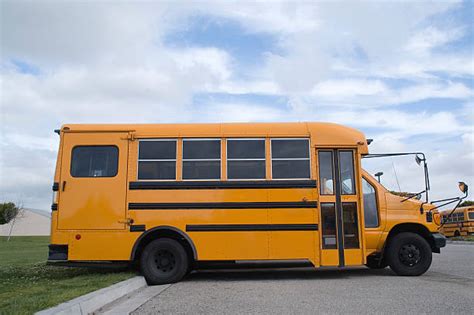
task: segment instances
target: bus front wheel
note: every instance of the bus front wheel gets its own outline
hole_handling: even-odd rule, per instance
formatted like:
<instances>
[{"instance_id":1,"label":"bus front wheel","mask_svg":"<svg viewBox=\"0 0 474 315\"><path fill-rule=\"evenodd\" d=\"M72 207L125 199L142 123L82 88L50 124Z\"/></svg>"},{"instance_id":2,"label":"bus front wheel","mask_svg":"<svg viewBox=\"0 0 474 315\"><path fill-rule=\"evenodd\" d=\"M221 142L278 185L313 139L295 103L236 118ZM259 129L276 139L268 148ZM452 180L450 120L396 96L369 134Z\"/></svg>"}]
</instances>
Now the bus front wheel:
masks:
<instances>
[{"instance_id":1,"label":"bus front wheel","mask_svg":"<svg viewBox=\"0 0 474 315\"><path fill-rule=\"evenodd\" d=\"M386 255L390 267L397 275L404 276L419 276L426 272L430 267L432 260L432 252L429 243L421 236L415 233L404 232L394 236L390 241Z\"/></svg>"},{"instance_id":2,"label":"bus front wheel","mask_svg":"<svg viewBox=\"0 0 474 315\"><path fill-rule=\"evenodd\" d=\"M153 285L160 284L173 283L181 280L185 275L188 269L188 258L185 250L179 242L173 239L167 238L161 238L153 241L148 244L143 251L140 260L140 265L142 273L148 284Z\"/></svg>"}]
</instances>

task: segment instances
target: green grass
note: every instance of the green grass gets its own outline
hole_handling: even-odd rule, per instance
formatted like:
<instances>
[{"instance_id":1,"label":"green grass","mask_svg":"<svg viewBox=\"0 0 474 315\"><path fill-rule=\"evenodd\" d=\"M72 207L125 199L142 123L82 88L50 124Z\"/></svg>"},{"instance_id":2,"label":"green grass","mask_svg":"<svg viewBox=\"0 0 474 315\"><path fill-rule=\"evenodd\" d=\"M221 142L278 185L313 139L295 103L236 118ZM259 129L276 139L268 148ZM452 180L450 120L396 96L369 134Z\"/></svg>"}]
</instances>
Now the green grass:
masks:
<instances>
[{"instance_id":1,"label":"green grass","mask_svg":"<svg viewBox=\"0 0 474 315\"><path fill-rule=\"evenodd\" d=\"M0 314L31 314L35 312L58 304L79 296L132 277L136 273L126 270L96 269L46 266L49 237L13 237L8 243L5 237L0 237Z\"/></svg>"}]
</instances>

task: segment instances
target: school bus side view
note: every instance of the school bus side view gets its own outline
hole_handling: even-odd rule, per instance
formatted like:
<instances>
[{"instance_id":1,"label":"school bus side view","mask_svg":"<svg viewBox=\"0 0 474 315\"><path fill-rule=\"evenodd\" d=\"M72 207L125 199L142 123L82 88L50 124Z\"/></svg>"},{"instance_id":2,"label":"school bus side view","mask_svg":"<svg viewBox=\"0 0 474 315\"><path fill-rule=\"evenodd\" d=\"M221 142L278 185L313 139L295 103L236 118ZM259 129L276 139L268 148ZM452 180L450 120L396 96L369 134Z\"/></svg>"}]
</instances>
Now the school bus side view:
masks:
<instances>
[{"instance_id":1,"label":"school bus side view","mask_svg":"<svg viewBox=\"0 0 474 315\"><path fill-rule=\"evenodd\" d=\"M452 210L442 212L442 225L440 229L440 232L447 237L454 237L463 236L474 235L474 206L468 206L464 207L460 207L452 212Z\"/></svg>"},{"instance_id":2,"label":"school bus side view","mask_svg":"<svg viewBox=\"0 0 474 315\"><path fill-rule=\"evenodd\" d=\"M80 125L64 125L59 131L60 143L53 187L54 195L48 263L62 264L88 262L138 262L144 276L150 284L177 282L199 263L253 261L305 261L315 267L366 265L371 268L383 268L389 265L397 275L421 275L430 267L433 252L439 253L446 240L438 231L440 216L431 203L393 195L361 168L361 158L368 156L368 141L362 133L351 128L329 123L243 123L235 124Z\"/></svg>"}]
</instances>

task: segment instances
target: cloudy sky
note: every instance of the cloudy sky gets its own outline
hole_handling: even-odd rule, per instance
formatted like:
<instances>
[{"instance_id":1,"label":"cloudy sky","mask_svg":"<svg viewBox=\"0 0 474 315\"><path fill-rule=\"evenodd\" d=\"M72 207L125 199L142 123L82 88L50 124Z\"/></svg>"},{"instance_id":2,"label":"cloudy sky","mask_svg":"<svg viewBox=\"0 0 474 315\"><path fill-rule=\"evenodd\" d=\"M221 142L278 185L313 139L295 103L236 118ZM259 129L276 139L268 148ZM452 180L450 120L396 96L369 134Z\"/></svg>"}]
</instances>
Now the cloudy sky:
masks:
<instances>
[{"instance_id":1,"label":"cloudy sky","mask_svg":"<svg viewBox=\"0 0 474 315\"><path fill-rule=\"evenodd\" d=\"M371 152L425 151L427 155L431 174L433 198L442 198L458 194L456 183L462 179L474 186L474 112L473 1L424 1L348 1L311 3L185 2L43 1L1 1L1 44L0 199L18 201L29 207L48 209L51 201L51 190L58 138L52 131L64 123L138 123L268 121L330 121L358 128L374 139ZM398 175L401 190L422 190L421 169L409 158L364 162L369 172L384 171L383 181L389 187L398 190L394 175Z\"/></svg>"}]
</instances>

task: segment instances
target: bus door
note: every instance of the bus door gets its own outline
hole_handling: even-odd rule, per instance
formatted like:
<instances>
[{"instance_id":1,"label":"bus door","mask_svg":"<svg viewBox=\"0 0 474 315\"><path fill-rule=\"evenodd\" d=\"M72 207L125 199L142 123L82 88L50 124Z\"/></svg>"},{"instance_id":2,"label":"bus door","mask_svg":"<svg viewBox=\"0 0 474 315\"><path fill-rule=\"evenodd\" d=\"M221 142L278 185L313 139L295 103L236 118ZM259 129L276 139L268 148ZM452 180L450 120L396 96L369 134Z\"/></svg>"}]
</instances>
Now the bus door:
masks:
<instances>
[{"instance_id":1,"label":"bus door","mask_svg":"<svg viewBox=\"0 0 474 315\"><path fill-rule=\"evenodd\" d=\"M86 229L119 230L125 229L127 180L128 134L124 132L106 132L100 133L82 132L65 132L63 136L63 144L59 188L58 217L58 229Z\"/></svg>"},{"instance_id":2,"label":"bus door","mask_svg":"<svg viewBox=\"0 0 474 315\"><path fill-rule=\"evenodd\" d=\"M359 203L356 180L357 176L357 163L355 163L356 151L345 149L317 149L319 172L319 189L320 196L319 200L320 220L320 260L321 266L334 266L359 265L363 264L363 255L361 245L361 221L359 215Z\"/></svg>"}]
</instances>

